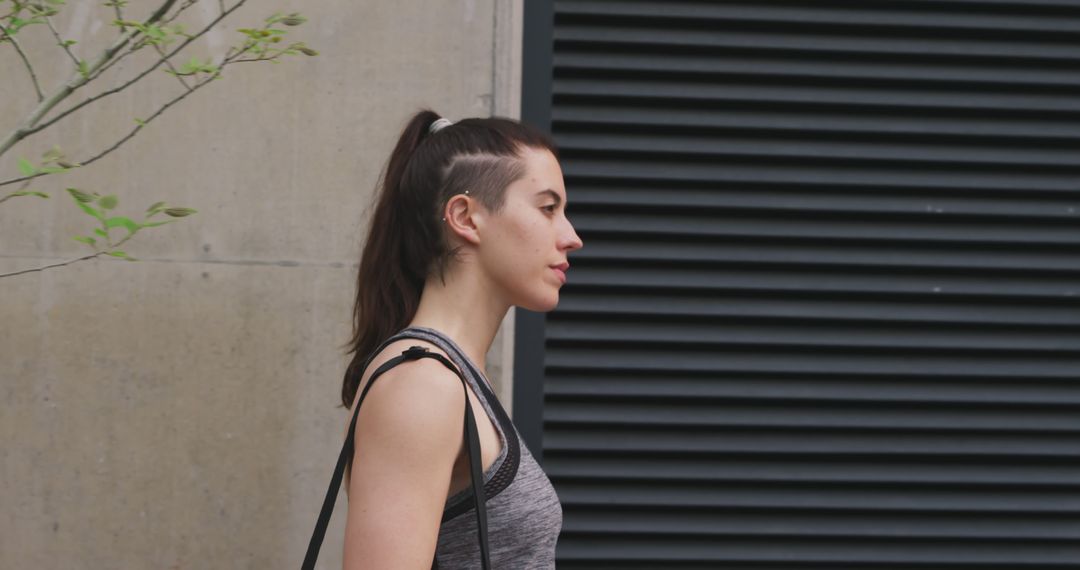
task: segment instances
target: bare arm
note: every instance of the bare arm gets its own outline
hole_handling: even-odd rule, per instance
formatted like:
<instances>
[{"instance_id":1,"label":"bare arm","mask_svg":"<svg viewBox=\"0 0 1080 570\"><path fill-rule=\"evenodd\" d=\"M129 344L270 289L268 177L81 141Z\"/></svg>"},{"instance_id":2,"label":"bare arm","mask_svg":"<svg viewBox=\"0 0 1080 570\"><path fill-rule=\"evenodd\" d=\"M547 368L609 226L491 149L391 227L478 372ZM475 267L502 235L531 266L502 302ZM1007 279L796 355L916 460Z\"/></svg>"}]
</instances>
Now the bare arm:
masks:
<instances>
[{"instance_id":1,"label":"bare arm","mask_svg":"<svg viewBox=\"0 0 1080 570\"><path fill-rule=\"evenodd\" d=\"M442 514L450 484L453 465L463 443L465 394L459 377L431 358L399 364L382 375L367 394L357 421L354 454L348 489L349 499L345 532L343 565L345 570L358 570L362 568L429 569L435 551Z\"/></svg>"}]
</instances>

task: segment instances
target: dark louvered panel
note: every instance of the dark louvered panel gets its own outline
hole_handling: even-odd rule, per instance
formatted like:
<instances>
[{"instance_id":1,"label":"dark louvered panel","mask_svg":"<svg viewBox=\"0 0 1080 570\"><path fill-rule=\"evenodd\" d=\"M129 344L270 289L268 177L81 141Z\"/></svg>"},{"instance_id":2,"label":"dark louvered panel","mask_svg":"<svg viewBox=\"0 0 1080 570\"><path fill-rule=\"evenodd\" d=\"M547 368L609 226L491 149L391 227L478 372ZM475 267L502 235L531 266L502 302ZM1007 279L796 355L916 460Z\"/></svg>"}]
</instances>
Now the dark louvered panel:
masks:
<instances>
[{"instance_id":1,"label":"dark louvered panel","mask_svg":"<svg viewBox=\"0 0 1080 570\"><path fill-rule=\"evenodd\" d=\"M545 325L542 455L566 514L558 548L559 568L891 569L1080 568L1080 1L982 1L758 2L555 1L550 122L560 148L572 219L586 247L572 254L570 280Z\"/></svg>"}]
</instances>

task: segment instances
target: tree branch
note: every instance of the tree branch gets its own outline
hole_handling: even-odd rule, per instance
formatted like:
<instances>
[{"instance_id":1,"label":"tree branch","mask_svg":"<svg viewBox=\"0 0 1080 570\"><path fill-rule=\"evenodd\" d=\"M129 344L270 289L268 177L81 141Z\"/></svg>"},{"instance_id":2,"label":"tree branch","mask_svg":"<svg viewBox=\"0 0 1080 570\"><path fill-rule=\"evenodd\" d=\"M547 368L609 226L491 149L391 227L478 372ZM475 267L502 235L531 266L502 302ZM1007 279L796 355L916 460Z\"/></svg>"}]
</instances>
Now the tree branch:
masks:
<instances>
[{"instance_id":1,"label":"tree branch","mask_svg":"<svg viewBox=\"0 0 1080 570\"><path fill-rule=\"evenodd\" d=\"M41 267L28 269L4 274L0 274L0 278L6 277L10 277L28 273L42 271L48 269L67 265L73 263L97 257L103 254L103 251L64 262Z\"/></svg>"},{"instance_id":2,"label":"tree branch","mask_svg":"<svg viewBox=\"0 0 1080 570\"><path fill-rule=\"evenodd\" d=\"M133 137L144 127L170 107L202 87L221 76L226 66L242 61L256 61L252 59L239 60L240 56L249 50L250 46L232 53L234 48L230 48L213 74L195 83L189 90L170 100L146 119L140 121L139 125L111 146L90 158L77 163L81 167L89 165L118 148ZM0 182L0 186L8 185L31 180L48 173L40 172L31 175L7 180ZM280 53L271 58L261 58L267 60L275 58L281 55Z\"/></svg>"},{"instance_id":3,"label":"tree branch","mask_svg":"<svg viewBox=\"0 0 1080 570\"><path fill-rule=\"evenodd\" d=\"M204 28L196 34L190 37L169 53L167 57L157 61L155 64L128 81L115 88L107 90L83 101L69 108L63 112L47 121L35 126L36 120L40 120L40 115L24 129L15 132L20 135L13 140L12 144L16 141L44 129L92 102L121 91L161 66L168 57L172 57L193 41L208 31L226 16L244 4L248 0L239 0L236 4L213 20ZM130 37L113 43L117 50L127 43ZM10 145L0 144L0 156ZM169 5L176 0L168 0ZM65 98L71 92L64 94Z\"/></svg>"},{"instance_id":4,"label":"tree branch","mask_svg":"<svg viewBox=\"0 0 1080 570\"><path fill-rule=\"evenodd\" d=\"M47 25L57 42L64 50L73 61L77 69L79 68L79 60L70 49L69 47L62 38L54 26L49 16L44 16Z\"/></svg>"},{"instance_id":5,"label":"tree branch","mask_svg":"<svg viewBox=\"0 0 1080 570\"><path fill-rule=\"evenodd\" d=\"M41 89L34 71L30 62L15 37L8 32L7 29L0 25L0 32L10 41L22 60L29 74L36 92L39 103L44 99L44 95Z\"/></svg>"},{"instance_id":6,"label":"tree branch","mask_svg":"<svg viewBox=\"0 0 1080 570\"><path fill-rule=\"evenodd\" d=\"M21 185L19 189L7 195L0 199L0 204L11 198L18 196L20 192L24 191L31 181L27 180Z\"/></svg>"},{"instance_id":7,"label":"tree branch","mask_svg":"<svg viewBox=\"0 0 1080 570\"><path fill-rule=\"evenodd\" d=\"M168 57L159 44L153 44L155 49L165 62L166 66L173 72L173 74L184 87L186 89L190 91L192 89L179 73L179 72L168 59Z\"/></svg>"},{"instance_id":8,"label":"tree branch","mask_svg":"<svg viewBox=\"0 0 1080 570\"><path fill-rule=\"evenodd\" d=\"M41 271L52 268L68 265L77 262L95 258L105 254L111 249L115 249L130 239L135 234L130 234L116 244L105 250L98 251L98 252L74 259L59 263L8 273L0 274L0 278L16 276L18 275Z\"/></svg>"},{"instance_id":9,"label":"tree branch","mask_svg":"<svg viewBox=\"0 0 1080 570\"><path fill-rule=\"evenodd\" d=\"M143 44L138 44L133 46L109 62L90 78L91 81L106 71L126 57L136 52ZM170 23L189 7L196 3L199 0L186 0L171 17L165 18L160 22L164 25ZM123 20L119 7L116 7L117 19Z\"/></svg>"},{"instance_id":10,"label":"tree branch","mask_svg":"<svg viewBox=\"0 0 1080 570\"><path fill-rule=\"evenodd\" d=\"M197 2L199 0L186 0L172 16L162 21L163 24L169 24L174 20L185 10Z\"/></svg>"},{"instance_id":11,"label":"tree branch","mask_svg":"<svg viewBox=\"0 0 1080 570\"><path fill-rule=\"evenodd\" d=\"M53 108L74 91L89 81L93 73L107 62L133 37L137 34L138 30L131 30L121 35L112 45L104 50L89 66L85 76L81 70L76 71L70 79L47 98L39 103L38 107L0 144L0 155L2 155L20 140L44 127L35 125ZM147 20L148 25L160 19L176 0L165 0L164 4ZM54 119L47 124L56 123Z\"/></svg>"}]
</instances>

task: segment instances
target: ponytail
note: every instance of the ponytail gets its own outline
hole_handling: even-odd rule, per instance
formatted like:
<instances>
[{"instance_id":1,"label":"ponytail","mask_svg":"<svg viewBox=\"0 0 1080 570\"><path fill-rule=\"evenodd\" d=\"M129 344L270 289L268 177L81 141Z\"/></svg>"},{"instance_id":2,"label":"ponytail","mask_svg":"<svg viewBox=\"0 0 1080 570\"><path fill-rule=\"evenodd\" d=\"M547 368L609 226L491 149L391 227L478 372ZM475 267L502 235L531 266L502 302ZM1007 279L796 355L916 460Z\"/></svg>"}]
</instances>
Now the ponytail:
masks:
<instances>
[{"instance_id":1,"label":"ponytail","mask_svg":"<svg viewBox=\"0 0 1080 570\"><path fill-rule=\"evenodd\" d=\"M362 368L374 351L383 341L406 327L415 315L427 277L434 271L442 279L457 250L450 250L440 212L450 198L466 191L490 212L497 213L504 207L506 187L525 175L525 167L521 157L521 147L545 149L558 156L555 144L546 134L516 120L500 117L464 119L430 133L428 128L441 116L429 109L421 109L410 118L389 158L376 194L375 206L360 259L353 315L353 333L348 345L353 356L343 378L342 404L350 409L363 374Z\"/></svg>"}]
</instances>

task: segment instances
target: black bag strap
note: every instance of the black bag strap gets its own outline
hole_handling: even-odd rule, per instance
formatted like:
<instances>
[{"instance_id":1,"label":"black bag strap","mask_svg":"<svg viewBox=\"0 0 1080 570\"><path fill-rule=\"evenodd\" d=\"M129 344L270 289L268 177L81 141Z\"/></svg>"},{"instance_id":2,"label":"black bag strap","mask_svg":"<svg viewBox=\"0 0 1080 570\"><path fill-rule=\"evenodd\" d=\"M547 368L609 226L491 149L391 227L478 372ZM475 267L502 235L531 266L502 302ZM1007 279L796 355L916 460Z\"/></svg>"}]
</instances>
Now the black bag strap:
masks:
<instances>
[{"instance_id":1,"label":"black bag strap","mask_svg":"<svg viewBox=\"0 0 1080 570\"><path fill-rule=\"evenodd\" d=\"M301 570L313 570L334 506L335 500L342 482L346 463L353 453L355 428L361 403L376 379L383 373L402 362L423 357L434 358L441 362L458 376L466 390L464 432L467 438L471 477L479 535L482 569L490 570L489 550L487 529L486 500L483 487L480 446L477 427L468 396L466 381L460 371L443 355L433 352L422 346L412 346L400 355L390 359L375 371L362 392L356 406L345 441L343 445L318 519Z\"/></svg>"}]
</instances>

